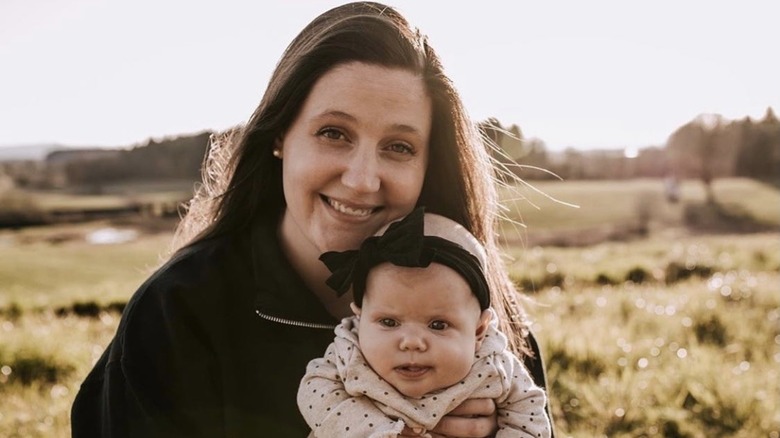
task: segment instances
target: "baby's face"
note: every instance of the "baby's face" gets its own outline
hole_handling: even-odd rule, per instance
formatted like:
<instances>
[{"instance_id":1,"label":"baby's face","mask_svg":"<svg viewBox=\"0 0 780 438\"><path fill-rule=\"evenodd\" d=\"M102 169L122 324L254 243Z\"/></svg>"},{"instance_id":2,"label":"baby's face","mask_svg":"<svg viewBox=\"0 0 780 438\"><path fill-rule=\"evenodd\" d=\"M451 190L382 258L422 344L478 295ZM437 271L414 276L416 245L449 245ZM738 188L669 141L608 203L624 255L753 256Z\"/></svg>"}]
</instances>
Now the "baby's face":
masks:
<instances>
[{"instance_id":1,"label":"baby's face","mask_svg":"<svg viewBox=\"0 0 780 438\"><path fill-rule=\"evenodd\" d=\"M473 295L467 282L451 268L435 263L426 268L407 268L385 263L372 269L368 276L362 309L355 309L359 314L359 341L362 352L370 367L405 396L417 398L427 393L453 385L463 379L469 372L489 319L489 311L481 312L477 299Z\"/></svg>"}]
</instances>

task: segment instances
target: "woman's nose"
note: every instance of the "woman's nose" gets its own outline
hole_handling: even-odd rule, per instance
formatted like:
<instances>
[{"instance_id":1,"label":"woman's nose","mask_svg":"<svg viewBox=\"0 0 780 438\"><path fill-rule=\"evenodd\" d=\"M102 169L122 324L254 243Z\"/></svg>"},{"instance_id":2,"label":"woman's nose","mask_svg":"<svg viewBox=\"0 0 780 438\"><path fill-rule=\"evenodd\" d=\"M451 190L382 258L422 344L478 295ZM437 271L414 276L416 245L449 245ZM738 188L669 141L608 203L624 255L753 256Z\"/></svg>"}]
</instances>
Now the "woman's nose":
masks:
<instances>
[{"instance_id":1,"label":"woman's nose","mask_svg":"<svg viewBox=\"0 0 780 438\"><path fill-rule=\"evenodd\" d=\"M399 347L402 351L419 351L423 352L427 350L427 343L424 337L419 332L410 330L403 334L400 342Z\"/></svg>"},{"instance_id":2,"label":"woman's nose","mask_svg":"<svg viewBox=\"0 0 780 438\"><path fill-rule=\"evenodd\" d=\"M360 146L350 156L341 178L343 184L347 187L357 192L364 193L375 192L379 190L381 182L379 175L379 161L373 148Z\"/></svg>"}]
</instances>

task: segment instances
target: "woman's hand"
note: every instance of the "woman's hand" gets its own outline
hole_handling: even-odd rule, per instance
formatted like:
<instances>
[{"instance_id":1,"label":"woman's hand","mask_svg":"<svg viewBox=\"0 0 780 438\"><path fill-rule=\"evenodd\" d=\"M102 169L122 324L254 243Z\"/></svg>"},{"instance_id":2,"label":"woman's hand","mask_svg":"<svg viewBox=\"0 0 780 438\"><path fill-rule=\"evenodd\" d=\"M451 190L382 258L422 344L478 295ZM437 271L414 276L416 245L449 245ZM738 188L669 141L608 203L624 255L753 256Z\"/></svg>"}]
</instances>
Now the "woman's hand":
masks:
<instances>
[{"instance_id":1,"label":"woman's hand","mask_svg":"<svg viewBox=\"0 0 780 438\"><path fill-rule=\"evenodd\" d=\"M423 434L426 431L422 428L410 428L406 425L403 430L398 436L401 437L416 437L427 436Z\"/></svg>"},{"instance_id":2,"label":"woman's hand","mask_svg":"<svg viewBox=\"0 0 780 438\"><path fill-rule=\"evenodd\" d=\"M433 430L430 431L432 437L467 438L480 438L493 436L498 429L496 407L494 400L490 399L468 399L444 417Z\"/></svg>"}]
</instances>

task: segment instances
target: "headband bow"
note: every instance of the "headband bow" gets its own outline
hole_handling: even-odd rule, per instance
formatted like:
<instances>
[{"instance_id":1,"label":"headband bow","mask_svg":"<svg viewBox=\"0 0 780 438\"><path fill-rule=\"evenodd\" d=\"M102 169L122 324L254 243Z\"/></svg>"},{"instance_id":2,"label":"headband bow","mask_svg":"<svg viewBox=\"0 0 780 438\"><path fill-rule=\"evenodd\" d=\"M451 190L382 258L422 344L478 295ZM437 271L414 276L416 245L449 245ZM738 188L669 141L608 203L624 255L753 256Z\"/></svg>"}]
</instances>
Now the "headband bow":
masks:
<instances>
[{"instance_id":1,"label":"headband bow","mask_svg":"<svg viewBox=\"0 0 780 438\"><path fill-rule=\"evenodd\" d=\"M322 254L320 258L333 274L325 282L341 296L352 287L354 303L361 308L368 274L373 267L385 262L404 267L426 267L435 262L450 267L461 275L467 282L480 304L482 311L490 306L490 298L489 289L479 259L461 246L449 240L433 235L425 236L424 231L425 218L424 207L416 209L402 220L392 223L381 236L373 236L366 239L358 250L351 250L340 252L331 251Z\"/></svg>"}]
</instances>

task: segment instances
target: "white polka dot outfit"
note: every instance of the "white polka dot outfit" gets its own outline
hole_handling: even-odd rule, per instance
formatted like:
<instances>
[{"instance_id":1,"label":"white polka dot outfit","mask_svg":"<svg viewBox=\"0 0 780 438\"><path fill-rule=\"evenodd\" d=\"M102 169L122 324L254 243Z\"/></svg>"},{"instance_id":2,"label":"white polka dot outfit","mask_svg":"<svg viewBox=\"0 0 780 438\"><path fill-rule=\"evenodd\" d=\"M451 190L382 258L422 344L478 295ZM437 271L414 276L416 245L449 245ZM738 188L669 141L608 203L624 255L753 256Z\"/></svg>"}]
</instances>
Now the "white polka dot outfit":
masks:
<instances>
[{"instance_id":1,"label":"white polka dot outfit","mask_svg":"<svg viewBox=\"0 0 780 438\"><path fill-rule=\"evenodd\" d=\"M327 349L324 357L312 360L308 365L297 395L299 409L312 430L311 436L326 438L334 437L387 438L398 436L405 426L432 429L444 415L469 398L490 398L496 401L499 428L496 437L550 437L550 425L544 409L546 401L545 392L534 384L528 372L516 356L507 349L507 339L497 328L497 321L494 316L468 376L455 385L417 399L405 397L377 375L367 364L358 347L356 320L352 317L343 320L335 330L335 340Z\"/></svg>"}]
</instances>

